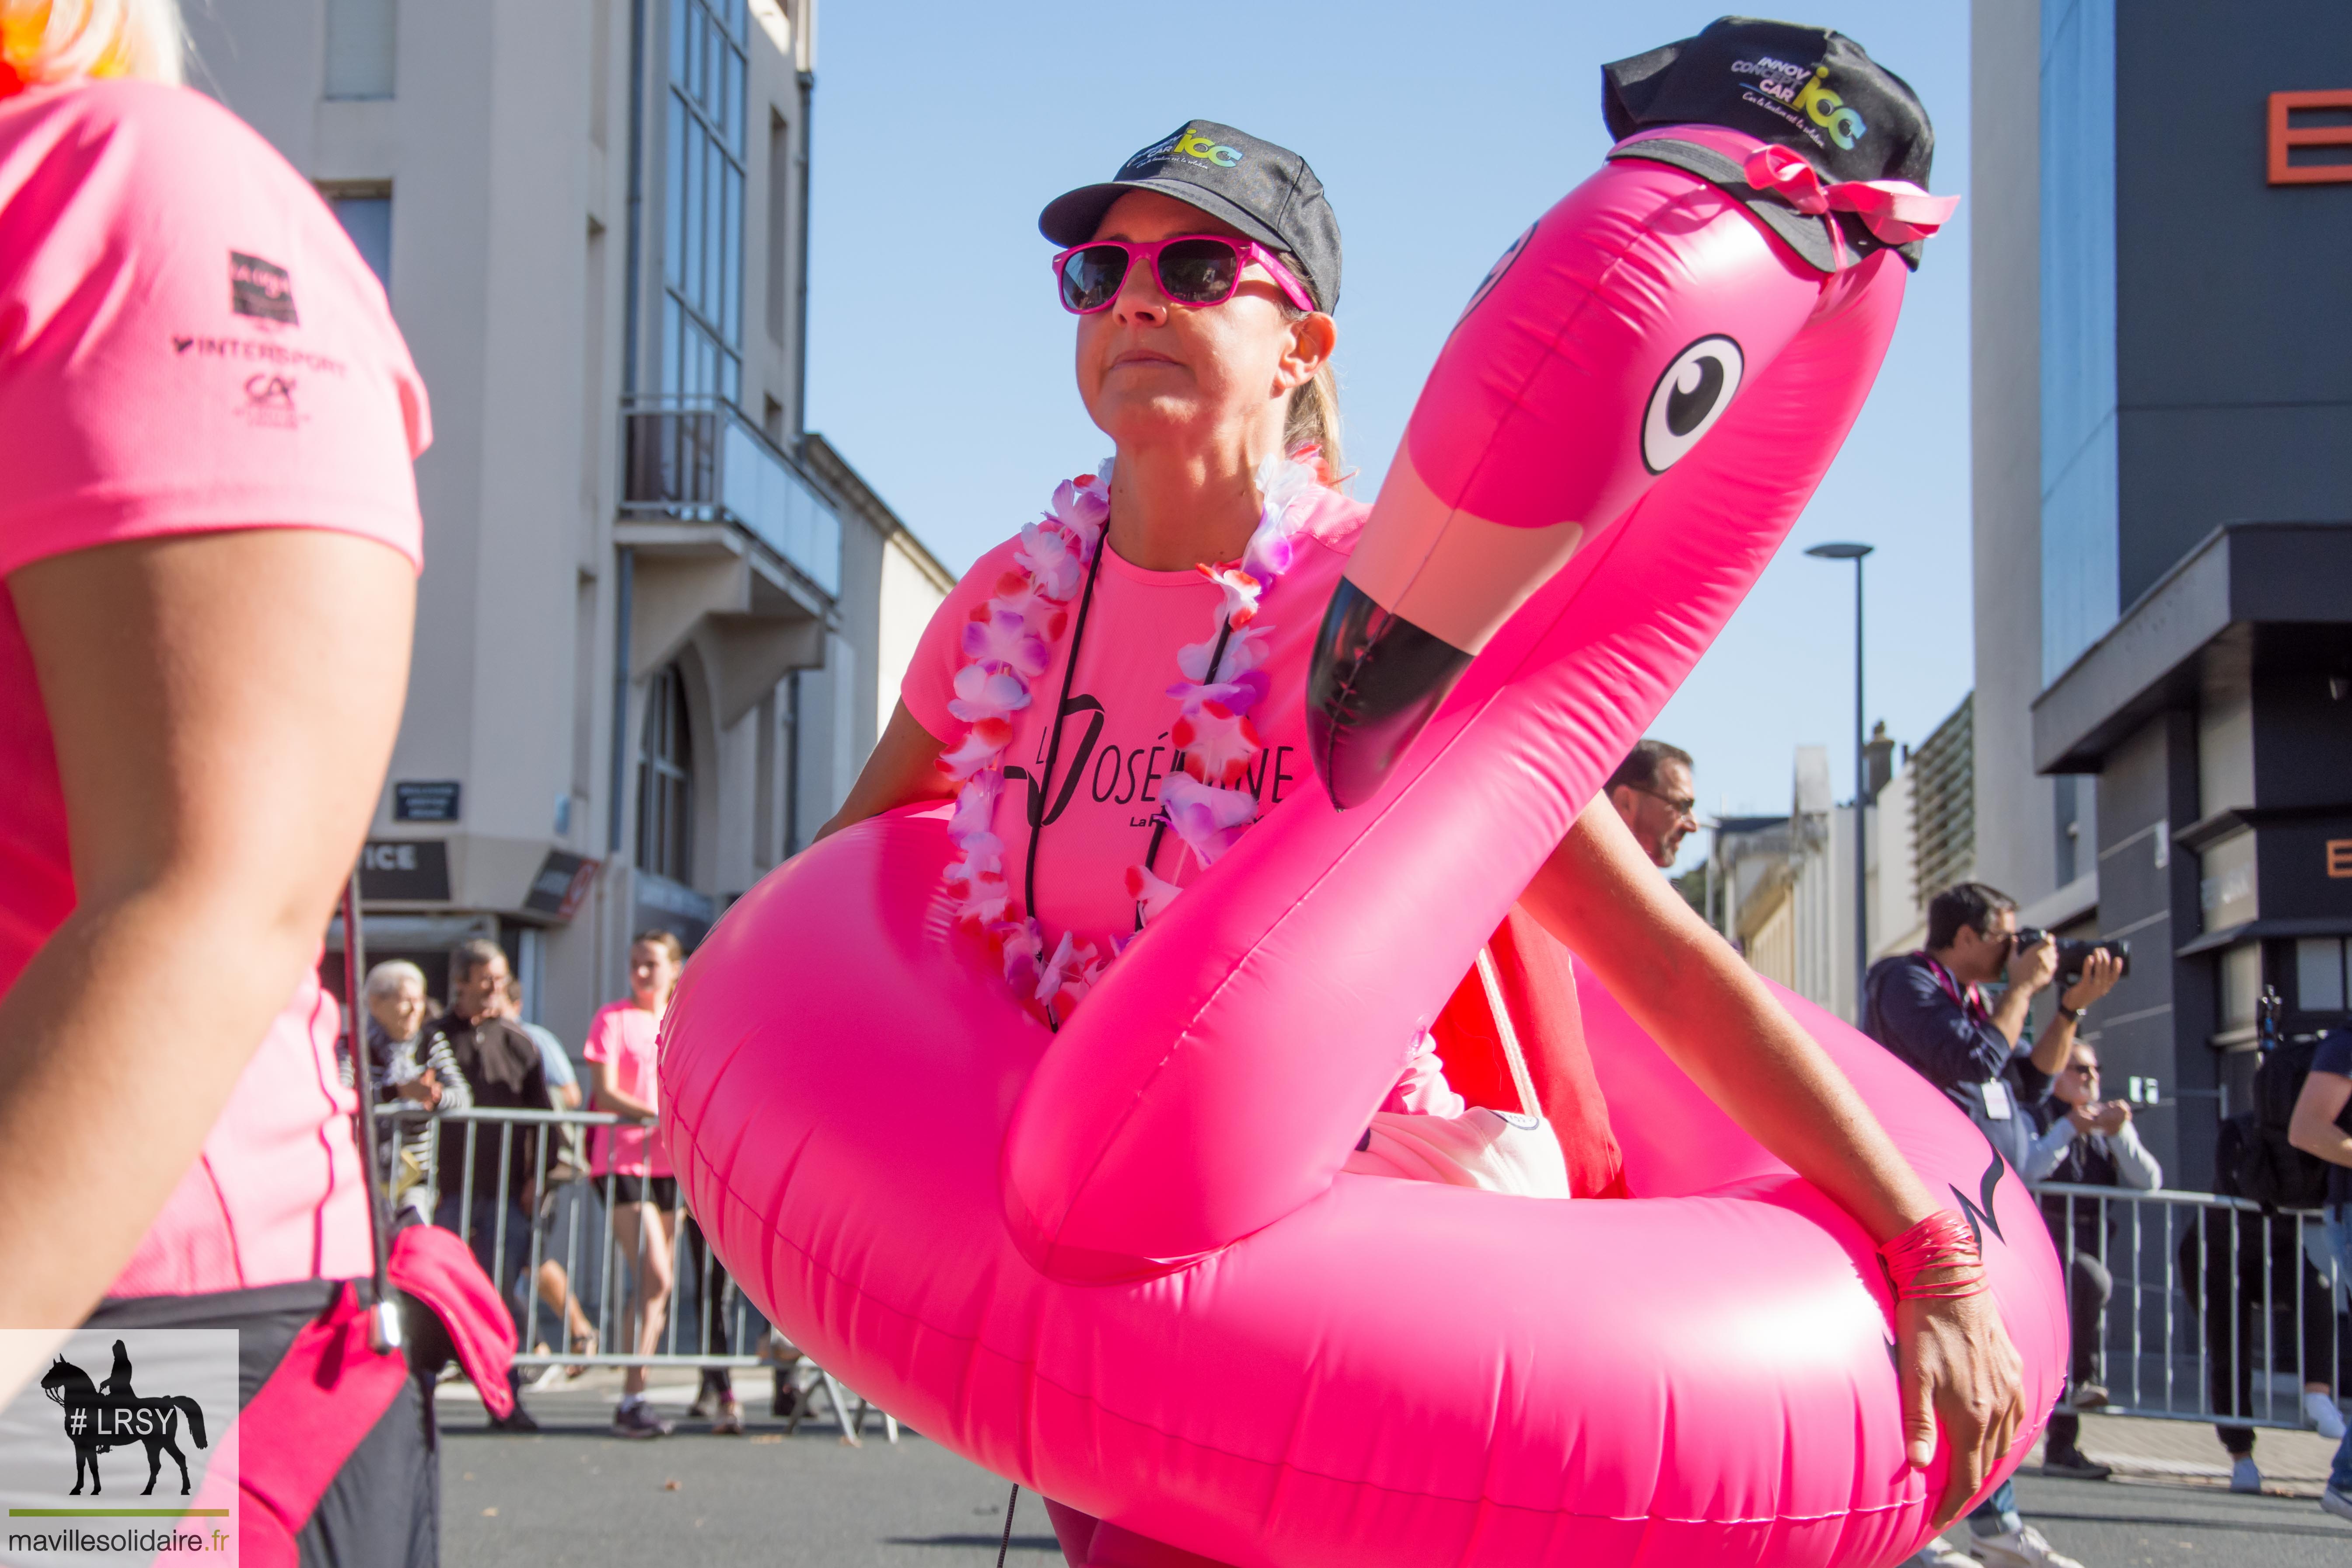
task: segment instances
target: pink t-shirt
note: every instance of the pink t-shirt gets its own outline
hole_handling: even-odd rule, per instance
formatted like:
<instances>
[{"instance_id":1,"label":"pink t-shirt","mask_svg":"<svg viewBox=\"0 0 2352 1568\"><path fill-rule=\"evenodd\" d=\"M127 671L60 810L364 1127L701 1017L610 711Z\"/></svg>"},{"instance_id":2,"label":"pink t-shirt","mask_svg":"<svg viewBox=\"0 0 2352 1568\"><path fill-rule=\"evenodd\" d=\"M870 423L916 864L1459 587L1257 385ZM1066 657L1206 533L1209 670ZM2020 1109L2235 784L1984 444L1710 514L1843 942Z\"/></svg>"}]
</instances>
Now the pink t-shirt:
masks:
<instances>
[{"instance_id":1,"label":"pink t-shirt","mask_svg":"<svg viewBox=\"0 0 2352 1568\"><path fill-rule=\"evenodd\" d=\"M377 282L313 189L261 139L215 102L192 90L113 80L28 90L0 103L0 579L41 560L119 541L258 526L326 528L372 538L420 561L421 530L410 463L429 439L425 395ZM337 1009L308 974L248 1063L205 1144L109 1294L188 1294L368 1272L369 1247L349 1095L333 1063ZM13 981L75 905L65 813L51 734L12 596L0 594L0 990Z\"/></svg>"},{"instance_id":2,"label":"pink t-shirt","mask_svg":"<svg viewBox=\"0 0 2352 1568\"><path fill-rule=\"evenodd\" d=\"M583 1051L583 1060L610 1063L616 1089L650 1107L658 1108L656 1016L626 1001L603 1006L593 1018ZM657 1130L626 1125L597 1128L592 1166L594 1174L616 1173L663 1178L675 1173Z\"/></svg>"},{"instance_id":3,"label":"pink t-shirt","mask_svg":"<svg viewBox=\"0 0 2352 1568\"><path fill-rule=\"evenodd\" d=\"M1125 868L1141 861L1150 843L1159 787L1173 763L1169 734L1181 711L1167 689L1183 679L1176 661L1178 648L1215 635L1223 592L1195 571L1153 572L1126 563L1106 542L1076 676L1069 679L1066 710L1032 880L1026 873L1032 837L1026 807L1045 767L1076 624L1076 603L1045 673L1028 683L1034 700L1013 717L1014 737L1003 754L1008 784L998 805L993 830L1004 842L1003 865L1015 898L1038 915L1049 951L1066 929L1088 942L1133 929L1135 907L1124 886ZM1323 614L1370 508L1330 489L1317 494L1294 564L1264 596L1253 626L1266 632L1268 693L1248 714L1262 743L1248 777L1263 820L1314 777L1305 720L1307 675ZM966 660L961 644L963 625L1013 563L1017 538L984 553L935 611L900 688L905 706L930 735L952 746L967 728L948 710L955 674ZM1391 1110L1457 1115L1463 1107L1426 1037L1384 1107ZM1202 868L1171 831L1164 835L1152 869L1172 884L1187 886Z\"/></svg>"},{"instance_id":4,"label":"pink t-shirt","mask_svg":"<svg viewBox=\"0 0 2352 1568\"><path fill-rule=\"evenodd\" d=\"M1169 732L1181 712L1167 689L1184 679L1176 660L1179 648L1213 637L1220 623L1223 592L1195 571L1150 572L1124 561L1105 542L1051 784L1033 880L1026 873L1030 847L1029 803L1045 772L1056 699L1063 692L1077 622L1077 600L1044 674L1029 681L1032 701L1013 717L1013 738L1003 755L1007 781L994 817L1012 893L1043 924L1049 951L1066 929L1087 942L1133 930L1136 906L1125 888L1125 868L1144 860L1162 782L1174 763ZM1269 694L1248 713L1264 748L1253 759L1249 781L1263 819L1314 776L1305 723L1305 684L1319 622L1369 508L1331 490L1318 490L1293 566L1264 595L1252 628L1265 632ZM908 712L934 737L952 746L968 728L949 711L954 677L967 660L961 645L963 625L1013 564L1017 538L984 553L934 612L901 685ZM1168 882L1186 886L1202 868L1173 831L1164 836L1152 869Z\"/></svg>"}]
</instances>

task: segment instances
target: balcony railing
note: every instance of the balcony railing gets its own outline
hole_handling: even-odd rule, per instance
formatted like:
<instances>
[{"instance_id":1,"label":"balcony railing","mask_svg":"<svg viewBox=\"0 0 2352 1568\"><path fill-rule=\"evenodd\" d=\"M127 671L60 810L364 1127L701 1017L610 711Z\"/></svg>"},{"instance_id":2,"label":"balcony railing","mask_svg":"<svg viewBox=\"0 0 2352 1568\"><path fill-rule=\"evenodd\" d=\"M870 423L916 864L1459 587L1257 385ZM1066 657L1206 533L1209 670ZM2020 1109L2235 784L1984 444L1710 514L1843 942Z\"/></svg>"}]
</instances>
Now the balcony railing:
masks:
<instances>
[{"instance_id":1,"label":"balcony railing","mask_svg":"<svg viewBox=\"0 0 2352 1568\"><path fill-rule=\"evenodd\" d=\"M842 527L836 511L793 462L725 400L705 395L635 398L623 407L626 459L623 510L630 514L735 522L772 549L828 596L839 595Z\"/></svg>"}]
</instances>

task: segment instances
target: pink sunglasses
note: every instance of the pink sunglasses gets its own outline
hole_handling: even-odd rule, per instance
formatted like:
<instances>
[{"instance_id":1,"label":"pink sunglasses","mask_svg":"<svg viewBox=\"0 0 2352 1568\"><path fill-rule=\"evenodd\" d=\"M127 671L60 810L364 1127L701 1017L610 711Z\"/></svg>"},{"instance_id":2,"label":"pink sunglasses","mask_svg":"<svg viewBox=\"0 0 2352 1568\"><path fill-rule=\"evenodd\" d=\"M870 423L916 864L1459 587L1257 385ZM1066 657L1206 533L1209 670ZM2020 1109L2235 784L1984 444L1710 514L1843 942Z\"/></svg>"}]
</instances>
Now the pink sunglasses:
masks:
<instances>
[{"instance_id":1,"label":"pink sunglasses","mask_svg":"<svg viewBox=\"0 0 2352 1568\"><path fill-rule=\"evenodd\" d=\"M1214 306L1229 300L1239 287L1244 268L1252 262L1262 266L1298 309L1310 311L1317 308L1300 280L1270 252L1253 241L1215 235L1187 235L1150 242L1101 240L1066 249L1052 258L1064 309L1079 315L1101 311L1115 300L1130 268L1139 258L1151 267L1163 294L1172 302L1191 307Z\"/></svg>"}]
</instances>

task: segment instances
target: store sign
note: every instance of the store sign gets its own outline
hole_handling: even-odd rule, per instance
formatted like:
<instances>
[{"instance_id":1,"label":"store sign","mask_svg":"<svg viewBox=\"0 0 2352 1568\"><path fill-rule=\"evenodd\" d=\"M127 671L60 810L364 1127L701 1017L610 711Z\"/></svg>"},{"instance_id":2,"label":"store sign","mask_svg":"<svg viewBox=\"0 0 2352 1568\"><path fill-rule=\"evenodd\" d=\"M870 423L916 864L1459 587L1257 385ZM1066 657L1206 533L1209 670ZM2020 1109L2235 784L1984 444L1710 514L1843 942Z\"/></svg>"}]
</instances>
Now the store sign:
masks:
<instances>
[{"instance_id":1,"label":"store sign","mask_svg":"<svg viewBox=\"0 0 2352 1568\"><path fill-rule=\"evenodd\" d=\"M522 908L564 922L572 920L593 885L601 862L560 850L550 850L535 876Z\"/></svg>"},{"instance_id":2,"label":"store sign","mask_svg":"<svg viewBox=\"0 0 2352 1568\"><path fill-rule=\"evenodd\" d=\"M2275 92L2269 95L2267 148L2268 183L2273 185L2352 183L2352 89L2313 91ZM2344 153L2328 162L2294 162L2295 149L2343 148Z\"/></svg>"},{"instance_id":3,"label":"store sign","mask_svg":"<svg viewBox=\"0 0 2352 1568\"><path fill-rule=\"evenodd\" d=\"M452 896L446 842L436 839L373 839L366 841L361 858L361 895L364 900L447 902Z\"/></svg>"},{"instance_id":4,"label":"store sign","mask_svg":"<svg viewBox=\"0 0 2352 1568\"><path fill-rule=\"evenodd\" d=\"M407 822L457 822L459 818L461 784L458 780L394 782L394 820Z\"/></svg>"}]
</instances>

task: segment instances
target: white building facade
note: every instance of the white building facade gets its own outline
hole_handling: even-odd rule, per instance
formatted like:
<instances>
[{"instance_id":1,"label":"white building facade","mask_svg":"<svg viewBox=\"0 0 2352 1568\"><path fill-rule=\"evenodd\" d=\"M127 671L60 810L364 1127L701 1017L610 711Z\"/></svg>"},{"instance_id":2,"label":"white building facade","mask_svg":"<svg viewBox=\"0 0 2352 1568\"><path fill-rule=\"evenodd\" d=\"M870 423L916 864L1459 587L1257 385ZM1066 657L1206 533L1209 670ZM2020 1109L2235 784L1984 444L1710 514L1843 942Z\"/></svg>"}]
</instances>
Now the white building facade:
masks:
<instances>
[{"instance_id":1,"label":"white building facade","mask_svg":"<svg viewBox=\"0 0 2352 1568\"><path fill-rule=\"evenodd\" d=\"M440 991L452 941L484 934L506 946L524 984L526 1010L577 1047L595 1006L624 994L629 934L656 925L697 942L730 900L800 847L835 807L876 738L877 710L948 576L822 438L804 433L809 124L814 89L814 0L219 0L190 10L197 84L225 100L320 188L379 275L432 396L436 441L416 468L426 551L406 712L362 872L370 957L414 957Z\"/></svg>"}]
</instances>

